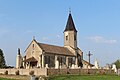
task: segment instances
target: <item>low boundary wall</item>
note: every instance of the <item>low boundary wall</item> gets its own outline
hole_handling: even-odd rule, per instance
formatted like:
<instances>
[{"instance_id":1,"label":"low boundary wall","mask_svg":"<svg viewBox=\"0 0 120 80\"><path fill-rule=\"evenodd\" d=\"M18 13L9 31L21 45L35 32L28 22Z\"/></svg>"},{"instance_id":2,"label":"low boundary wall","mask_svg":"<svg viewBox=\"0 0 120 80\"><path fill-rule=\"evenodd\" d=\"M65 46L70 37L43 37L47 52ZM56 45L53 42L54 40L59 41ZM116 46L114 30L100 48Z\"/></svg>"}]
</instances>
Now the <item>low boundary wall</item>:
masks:
<instances>
[{"instance_id":1,"label":"low boundary wall","mask_svg":"<svg viewBox=\"0 0 120 80\"><path fill-rule=\"evenodd\" d=\"M54 69L40 68L37 68L33 69L0 69L0 74L5 74L5 73L7 70L9 75L10 74L15 75L17 73L15 72L19 70L19 75L30 75L28 74L32 71L34 71L34 75L42 75L47 76L52 75L56 75L63 74L61 75L68 74L78 74L82 75L93 74L114 74L114 70L108 69L110 70L104 69Z\"/></svg>"},{"instance_id":2,"label":"low boundary wall","mask_svg":"<svg viewBox=\"0 0 120 80\"><path fill-rule=\"evenodd\" d=\"M48 69L44 68L39 69L41 68L36 69L38 68L34 69L0 69L0 74L5 74L5 71L8 71L8 74L15 75L16 71L20 70L19 71L19 75L30 75L28 74L32 71L34 71L34 75L43 75L47 76L47 70Z\"/></svg>"},{"instance_id":3,"label":"low boundary wall","mask_svg":"<svg viewBox=\"0 0 120 80\"><path fill-rule=\"evenodd\" d=\"M48 69L47 72L48 75L53 75L64 74L62 75L67 74L78 74L82 75L93 74L114 74L114 70L110 69L109 70L105 69Z\"/></svg>"}]
</instances>

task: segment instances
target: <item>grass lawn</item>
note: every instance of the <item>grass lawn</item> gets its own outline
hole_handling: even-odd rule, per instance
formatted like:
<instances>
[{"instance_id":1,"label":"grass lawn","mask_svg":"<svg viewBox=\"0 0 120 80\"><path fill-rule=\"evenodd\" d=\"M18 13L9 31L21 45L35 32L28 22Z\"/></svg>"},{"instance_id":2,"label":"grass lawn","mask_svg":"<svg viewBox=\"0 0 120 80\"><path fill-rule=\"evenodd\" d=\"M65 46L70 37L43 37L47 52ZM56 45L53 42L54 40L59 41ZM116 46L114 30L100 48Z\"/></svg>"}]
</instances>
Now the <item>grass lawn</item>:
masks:
<instances>
[{"instance_id":1,"label":"grass lawn","mask_svg":"<svg viewBox=\"0 0 120 80\"><path fill-rule=\"evenodd\" d=\"M76 75L68 75L64 76L58 76L52 77L48 80L120 80L120 76L110 75L93 75L89 76L89 75L84 76Z\"/></svg>"},{"instance_id":2,"label":"grass lawn","mask_svg":"<svg viewBox=\"0 0 120 80\"><path fill-rule=\"evenodd\" d=\"M4 78L0 78L0 80L16 80L14 79L10 79Z\"/></svg>"}]
</instances>

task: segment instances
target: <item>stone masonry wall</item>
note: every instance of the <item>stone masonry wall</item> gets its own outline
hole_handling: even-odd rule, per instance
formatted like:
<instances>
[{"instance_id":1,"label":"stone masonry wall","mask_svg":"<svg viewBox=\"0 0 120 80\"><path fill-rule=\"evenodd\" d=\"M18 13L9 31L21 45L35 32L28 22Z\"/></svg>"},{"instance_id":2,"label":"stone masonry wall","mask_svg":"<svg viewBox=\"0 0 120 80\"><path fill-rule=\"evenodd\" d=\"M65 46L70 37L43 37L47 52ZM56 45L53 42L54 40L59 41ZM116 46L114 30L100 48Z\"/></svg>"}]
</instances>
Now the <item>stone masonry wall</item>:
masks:
<instances>
[{"instance_id":1,"label":"stone masonry wall","mask_svg":"<svg viewBox=\"0 0 120 80\"><path fill-rule=\"evenodd\" d=\"M15 72L19 70L19 74L22 75L29 75L29 72L34 71L34 75L43 75L47 76L47 69L45 68L41 68L43 69L37 68L39 69L0 69L0 74L5 74L5 71L8 71L8 74L12 74L15 75Z\"/></svg>"},{"instance_id":2,"label":"stone masonry wall","mask_svg":"<svg viewBox=\"0 0 120 80\"><path fill-rule=\"evenodd\" d=\"M15 72L19 70L19 75L29 75L29 72L34 71L34 75L38 76L41 75L48 76L53 75L57 75L62 74L63 75L70 74L74 74L72 75L77 74L83 75L92 74L114 74L114 71L110 69L109 70L105 69L53 69L41 68L35 69L37 68L33 69L0 69L0 74L5 74L5 71L8 71L8 75L9 74L15 75Z\"/></svg>"},{"instance_id":3,"label":"stone masonry wall","mask_svg":"<svg viewBox=\"0 0 120 80\"><path fill-rule=\"evenodd\" d=\"M114 74L114 71L110 69L109 70L103 69L48 69L47 72L48 75L56 75L63 74L61 75L68 74L79 74L83 75L92 74Z\"/></svg>"}]
</instances>

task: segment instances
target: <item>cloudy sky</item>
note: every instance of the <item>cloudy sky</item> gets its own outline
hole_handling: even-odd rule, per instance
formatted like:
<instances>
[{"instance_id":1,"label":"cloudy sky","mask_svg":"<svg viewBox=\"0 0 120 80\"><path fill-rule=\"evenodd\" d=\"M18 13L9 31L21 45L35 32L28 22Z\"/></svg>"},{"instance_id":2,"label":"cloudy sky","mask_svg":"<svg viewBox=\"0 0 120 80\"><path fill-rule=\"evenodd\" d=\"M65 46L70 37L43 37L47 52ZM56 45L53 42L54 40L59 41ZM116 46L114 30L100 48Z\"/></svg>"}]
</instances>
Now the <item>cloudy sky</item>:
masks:
<instances>
[{"instance_id":1,"label":"cloudy sky","mask_svg":"<svg viewBox=\"0 0 120 80\"><path fill-rule=\"evenodd\" d=\"M78 45L80 49L84 52L84 59L88 61L88 57L86 55L90 50L92 54L91 59L93 64L96 57L100 65L103 66L107 63L111 63L120 58L120 6L120 0L58 0L7 0L0 0L0 47L4 52L7 64L8 65L15 65L16 56L17 52L17 48L21 48L21 54L24 55L24 51L31 41L34 35L35 39L39 42L57 45L63 46L63 33L66 23L68 17L69 9L70 7L71 9L73 18L76 28L78 31Z\"/></svg>"}]
</instances>

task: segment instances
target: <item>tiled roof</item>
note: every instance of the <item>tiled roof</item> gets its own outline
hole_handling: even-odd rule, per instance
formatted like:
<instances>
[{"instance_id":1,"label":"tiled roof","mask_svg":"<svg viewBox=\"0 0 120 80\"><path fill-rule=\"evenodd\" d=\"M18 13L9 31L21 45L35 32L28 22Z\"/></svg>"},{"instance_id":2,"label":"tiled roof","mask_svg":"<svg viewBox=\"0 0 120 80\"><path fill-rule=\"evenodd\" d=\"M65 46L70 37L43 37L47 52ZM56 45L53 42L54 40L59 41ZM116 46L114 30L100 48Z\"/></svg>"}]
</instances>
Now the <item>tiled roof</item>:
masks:
<instances>
[{"instance_id":1,"label":"tiled roof","mask_svg":"<svg viewBox=\"0 0 120 80\"><path fill-rule=\"evenodd\" d=\"M94 65L90 63L85 60L82 60L82 63L84 63L91 66L91 67L94 66Z\"/></svg>"},{"instance_id":2,"label":"tiled roof","mask_svg":"<svg viewBox=\"0 0 120 80\"><path fill-rule=\"evenodd\" d=\"M37 62L37 61L34 57L30 57L32 58L29 58L23 61L26 62Z\"/></svg>"},{"instance_id":3,"label":"tiled roof","mask_svg":"<svg viewBox=\"0 0 120 80\"><path fill-rule=\"evenodd\" d=\"M68 56L66 55L71 56L76 56L74 54L69 51L66 47L63 47L52 45L40 43L38 43L38 44L42 50L46 53L55 54L61 55L65 55Z\"/></svg>"}]
</instances>

